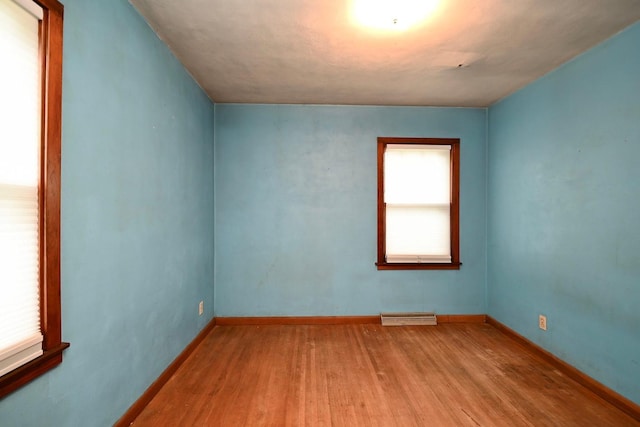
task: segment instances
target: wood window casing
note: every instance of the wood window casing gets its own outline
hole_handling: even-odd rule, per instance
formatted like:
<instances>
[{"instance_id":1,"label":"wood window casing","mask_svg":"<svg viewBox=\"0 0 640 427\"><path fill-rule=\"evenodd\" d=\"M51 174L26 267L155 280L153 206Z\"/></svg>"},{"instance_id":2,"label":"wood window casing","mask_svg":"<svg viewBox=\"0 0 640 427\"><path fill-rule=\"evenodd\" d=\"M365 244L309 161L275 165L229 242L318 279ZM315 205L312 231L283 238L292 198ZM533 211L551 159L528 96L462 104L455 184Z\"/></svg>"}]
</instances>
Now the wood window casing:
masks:
<instances>
[{"instance_id":1,"label":"wood window casing","mask_svg":"<svg viewBox=\"0 0 640 427\"><path fill-rule=\"evenodd\" d=\"M0 377L0 398L50 370L62 362L62 353L70 344L62 342L61 325L60 260L60 205L61 183L61 131L62 109L62 70L63 22L64 6L56 0L36 0L35 3L43 8L43 18L39 25L40 45L41 87L42 98L40 192L40 321L43 338L43 354L35 359Z\"/></svg>"},{"instance_id":2,"label":"wood window casing","mask_svg":"<svg viewBox=\"0 0 640 427\"><path fill-rule=\"evenodd\" d=\"M459 197L460 175L460 140L456 138L413 138L379 137L377 141L377 159L378 191L377 198L378 202L377 215L377 260L376 265L378 270L458 270L461 265L459 253ZM387 262L386 255L386 211L384 181L384 160L386 147L391 144L449 145L451 149L450 159L450 193L450 248L451 262L443 263L396 263Z\"/></svg>"}]
</instances>

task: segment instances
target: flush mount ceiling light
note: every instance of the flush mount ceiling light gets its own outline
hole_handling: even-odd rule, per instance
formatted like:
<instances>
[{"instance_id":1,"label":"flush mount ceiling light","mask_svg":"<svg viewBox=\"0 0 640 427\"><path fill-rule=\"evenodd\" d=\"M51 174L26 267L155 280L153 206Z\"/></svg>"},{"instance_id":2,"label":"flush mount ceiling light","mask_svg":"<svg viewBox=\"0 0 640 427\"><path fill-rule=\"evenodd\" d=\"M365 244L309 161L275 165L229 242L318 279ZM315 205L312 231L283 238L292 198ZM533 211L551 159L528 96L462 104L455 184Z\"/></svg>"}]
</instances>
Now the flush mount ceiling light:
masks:
<instances>
[{"instance_id":1,"label":"flush mount ceiling light","mask_svg":"<svg viewBox=\"0 0 640 427\"><path fill-rule=\"evenodd\" d=\"M373 29L392 31L405 31L425 21L434 13L438 6L441 0L352 0L351 5L351 15L352 19L357 25Z\"/></svg>"}]
</instances>

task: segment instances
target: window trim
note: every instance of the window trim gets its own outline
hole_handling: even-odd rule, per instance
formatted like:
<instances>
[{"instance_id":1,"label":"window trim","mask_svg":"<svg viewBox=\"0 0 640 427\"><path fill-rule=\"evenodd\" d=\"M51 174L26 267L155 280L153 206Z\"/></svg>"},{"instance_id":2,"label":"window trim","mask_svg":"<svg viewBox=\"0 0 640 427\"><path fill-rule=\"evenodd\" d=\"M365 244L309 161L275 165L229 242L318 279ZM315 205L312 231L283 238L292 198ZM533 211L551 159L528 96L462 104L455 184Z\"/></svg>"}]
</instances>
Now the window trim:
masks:
<instances>
[{"instance_id":1,"label":"window trim","mask_svg":"<svg viewBox=\"0 0 640 427\"><path fill-rule=\"evenodd\" d=\"M460 138L425 138L403 137L377 137L377 172L378 176L377 213L377 260L376 265L378 270L458 270L462 264L459 255L459 199L460 177ZM384 200L384 155L386 147L392 144L448 145L451 149L451 196L450 221L451 263L390 263L386 261L386 208Z\"/></svg>"},{"instance_id":2,"label":"window trim","mask_svg":"<svg viewBox=\"0 0 640 427\"><path fill-rule=\"evenodd\" d=\"M69 347L69 343L62 342L61 331L60 254L60 202L61 180L61 146L63 22L64 6L56 0L33 0L43 8L43 18L39 25L42 97L41 168L40 203L40 302L41 330L43 334L43 355L0 377L0 398L48 371L61 363L63 350Z\"/></svg>"}]
</instances>

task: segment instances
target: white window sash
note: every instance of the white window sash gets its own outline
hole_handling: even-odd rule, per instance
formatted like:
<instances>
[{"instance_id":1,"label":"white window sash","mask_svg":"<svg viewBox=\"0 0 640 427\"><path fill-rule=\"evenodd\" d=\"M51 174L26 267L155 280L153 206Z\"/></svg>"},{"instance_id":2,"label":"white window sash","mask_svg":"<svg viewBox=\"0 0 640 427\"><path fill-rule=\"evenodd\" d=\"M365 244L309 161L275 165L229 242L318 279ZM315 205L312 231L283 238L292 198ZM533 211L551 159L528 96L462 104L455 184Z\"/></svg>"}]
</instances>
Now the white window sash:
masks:
<instances>
[{"instance_id":1,"label":"white window sash","mask_svg":"<svg viewBox=\"0 0 640 427\"><path fill-rule=\"evenodd\" d=\"M44 15L43 9L32 0L11 0L15 3L21 7L32 15L38 20L42 20Z\"/></svg>"},{"instance_id":2,"label":"white window sash","mask_svg":"<svg viewBox=\"0 0 640 427\"><path fill-rule=\"evenodd\" d=\"M0 376L1 376L17 368L42 355L43 354L42 345L43 338L41 334L35 334L7 348L0 351Z\"/></svg>"},{"instance_id":3,"label":"white window sash","mask_svg":"<svg viewBox=\"0 0 640 427\"><path fill-rule=\"evenodd\" d=\"M387 255L385 260L389 263L419 263L417 264L426 263L451 263L452 259L450 255L432 255L424 254L422 255Z\"/></svg>"}]
</instances>

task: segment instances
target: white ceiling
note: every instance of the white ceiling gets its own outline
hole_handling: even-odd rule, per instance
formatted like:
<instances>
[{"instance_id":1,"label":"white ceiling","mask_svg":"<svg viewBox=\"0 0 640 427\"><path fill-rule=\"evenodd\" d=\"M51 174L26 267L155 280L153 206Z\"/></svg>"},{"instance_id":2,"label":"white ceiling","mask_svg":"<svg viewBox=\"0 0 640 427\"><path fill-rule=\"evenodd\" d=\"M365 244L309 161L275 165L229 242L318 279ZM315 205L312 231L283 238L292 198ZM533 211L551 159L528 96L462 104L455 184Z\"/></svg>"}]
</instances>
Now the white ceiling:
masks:
<instances>
[{"instance_id":1,"label":"white ceiling","mask_svg":"<svg viewBox=\"0 0 640 427\"><path fill-rule=\"evenodd\" d=\"M455 106L484 107L492 104L616 33L640 19L640 0L442 0L435 14L420 26L404 32L391 31L377 32L353 24L350 14L350 0L130 0L214 101L224 103L256 103Z\"/></svg>"}]
</instances>

